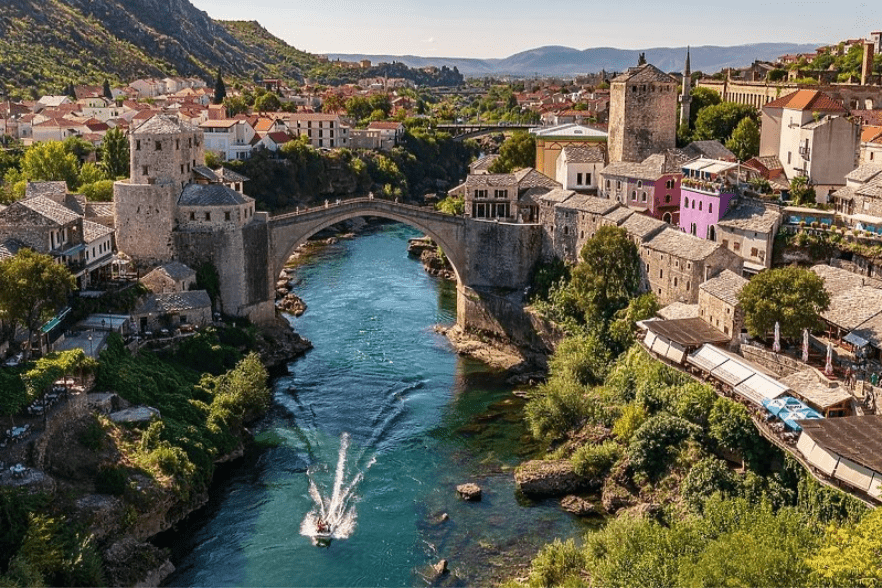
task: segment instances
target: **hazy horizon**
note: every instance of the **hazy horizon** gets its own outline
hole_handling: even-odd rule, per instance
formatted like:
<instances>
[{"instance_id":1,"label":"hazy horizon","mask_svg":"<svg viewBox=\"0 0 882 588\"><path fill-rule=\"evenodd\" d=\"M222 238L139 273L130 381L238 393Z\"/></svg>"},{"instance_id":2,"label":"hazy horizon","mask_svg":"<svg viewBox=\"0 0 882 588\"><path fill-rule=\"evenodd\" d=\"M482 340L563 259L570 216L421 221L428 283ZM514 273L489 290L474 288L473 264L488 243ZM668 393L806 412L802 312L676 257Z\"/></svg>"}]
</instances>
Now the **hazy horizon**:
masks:
<instances>
[{"instance_id":1,"label":"hazy horizon","mask_svg":"<svg viewBox=\"0 0 882 588\"><path fill-rule=\"evenodd\" d=\"M247 4L232 0L191 0L195 6L219 20L256 20L269 31L296 48L318 54L360 54L463 58L502 58L542 46L564 46L579 49L606 47L622 49L713 45L724 46L760 43L833 43L844 39L865 37L872 31L882 29L882 2L842 0L833 14L828 3L786 0L771 6L757 0L745 0L716 6L694 0L679 3L675 6L655 0L637 0L620 6L588 2L576 5L562 0L548 0L542 4L513 0L502 5L484 0L452 0L441 9L413 0L360 0L302 5L278 0L256 0ZM805 11L814 8L816 19Z\"/></svg>"}]
</instances>

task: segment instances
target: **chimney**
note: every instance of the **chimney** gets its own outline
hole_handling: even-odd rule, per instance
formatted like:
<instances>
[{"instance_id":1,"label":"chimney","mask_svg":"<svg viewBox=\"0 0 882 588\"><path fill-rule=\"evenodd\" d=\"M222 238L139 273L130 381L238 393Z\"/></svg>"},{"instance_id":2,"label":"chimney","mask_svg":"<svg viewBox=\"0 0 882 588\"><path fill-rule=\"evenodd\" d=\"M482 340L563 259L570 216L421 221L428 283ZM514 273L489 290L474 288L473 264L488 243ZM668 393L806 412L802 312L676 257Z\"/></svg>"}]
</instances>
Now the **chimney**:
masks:
<instances>
[{"instance_id":1,"label":"chimney","mask_svg":"<svg viewBox=\"0 0 882 588\"><path fill-rule=\"evenodd\" d=\"M874 44L870 41L865 41L864 44L863 61L861 71L861 85L867 85L872 75L874 55Z\"/></svg>"}]
</instances>

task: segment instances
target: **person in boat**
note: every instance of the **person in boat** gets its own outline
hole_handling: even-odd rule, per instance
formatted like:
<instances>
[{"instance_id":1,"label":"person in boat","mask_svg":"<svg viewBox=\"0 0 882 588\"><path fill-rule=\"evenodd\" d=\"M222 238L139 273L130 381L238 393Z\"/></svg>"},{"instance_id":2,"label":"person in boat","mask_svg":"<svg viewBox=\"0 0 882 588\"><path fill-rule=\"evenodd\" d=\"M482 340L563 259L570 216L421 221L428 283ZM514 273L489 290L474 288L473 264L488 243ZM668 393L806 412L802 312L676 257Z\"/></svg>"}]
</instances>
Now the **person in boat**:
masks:
<instances>
[{"instance_id":1,"label":"person in boat","mask_svg":"<svg viewBox=\"0 0 882 588\"><path fill-rule=\"evenodd\" d=\"M316 524L316 529L317 533L328 533L330 530L330 526L327 522L320 518L319 518Z\"/></svg>"}]
</instances>

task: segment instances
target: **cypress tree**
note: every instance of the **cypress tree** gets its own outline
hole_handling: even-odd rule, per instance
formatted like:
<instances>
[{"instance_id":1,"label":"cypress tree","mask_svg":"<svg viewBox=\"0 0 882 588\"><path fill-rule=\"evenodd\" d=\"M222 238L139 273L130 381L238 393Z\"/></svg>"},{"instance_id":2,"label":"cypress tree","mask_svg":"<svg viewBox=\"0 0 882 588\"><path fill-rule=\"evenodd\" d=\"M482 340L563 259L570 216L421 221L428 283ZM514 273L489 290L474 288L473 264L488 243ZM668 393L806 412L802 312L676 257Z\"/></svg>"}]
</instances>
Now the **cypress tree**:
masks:
<instances>
[{"instance_id":1,"label":"cypress tree","mask_svg":"<svg viewBox=\"0 0 882 588\"><path fill-rule=\"evenodd\" d=\"M221 76L221 73L219 69L217 76L215 85L214 96L214 104L222 104L227 94L224 82Z\"/></svg>"},{"instance_id":2,"label":"cypress tree","mask_svg":"<svg viewBox=\"0 0 882 588\"><path fill-rule=\"evenodd\" d=\"M103 83L103 95L106 99L111 101L113 100L113 96L110 85L108 79L105 79Z\"/></svg>"}]
</instances>

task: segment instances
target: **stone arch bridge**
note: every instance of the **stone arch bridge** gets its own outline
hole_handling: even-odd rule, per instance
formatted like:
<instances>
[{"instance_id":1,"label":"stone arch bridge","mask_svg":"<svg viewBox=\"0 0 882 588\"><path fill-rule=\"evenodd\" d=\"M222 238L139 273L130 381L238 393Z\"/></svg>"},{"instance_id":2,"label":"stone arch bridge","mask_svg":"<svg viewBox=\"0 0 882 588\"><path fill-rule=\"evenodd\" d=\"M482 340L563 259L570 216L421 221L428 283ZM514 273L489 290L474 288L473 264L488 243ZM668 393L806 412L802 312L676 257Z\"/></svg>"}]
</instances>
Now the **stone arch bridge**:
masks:
<instances>
[{"instance_id":1,"label":"stone arch bridge","mask_svg":"<svg viewBox=\"0 0 882 588\"><path fill-rule=\"evenodd\" d=\"M542 249L542 226L537 224L515 224L484 221L441 213L428 208L371 198L358 198L326 204L293 213L269 217L266 221L268 247L266 253L268 293L273 294L276 280L294 249L320 230L343 221L358 217L380 217L410 225L423 232L441 247L450 261L457 278L458 305L457 319L460 326L481 328L505 324L505 318L499 316L509 304L503 300L507 296L519 299L524 288L528 284ZM485 302L486 296L499 297L498 309Z\"/></svg>"}]
</instances>

